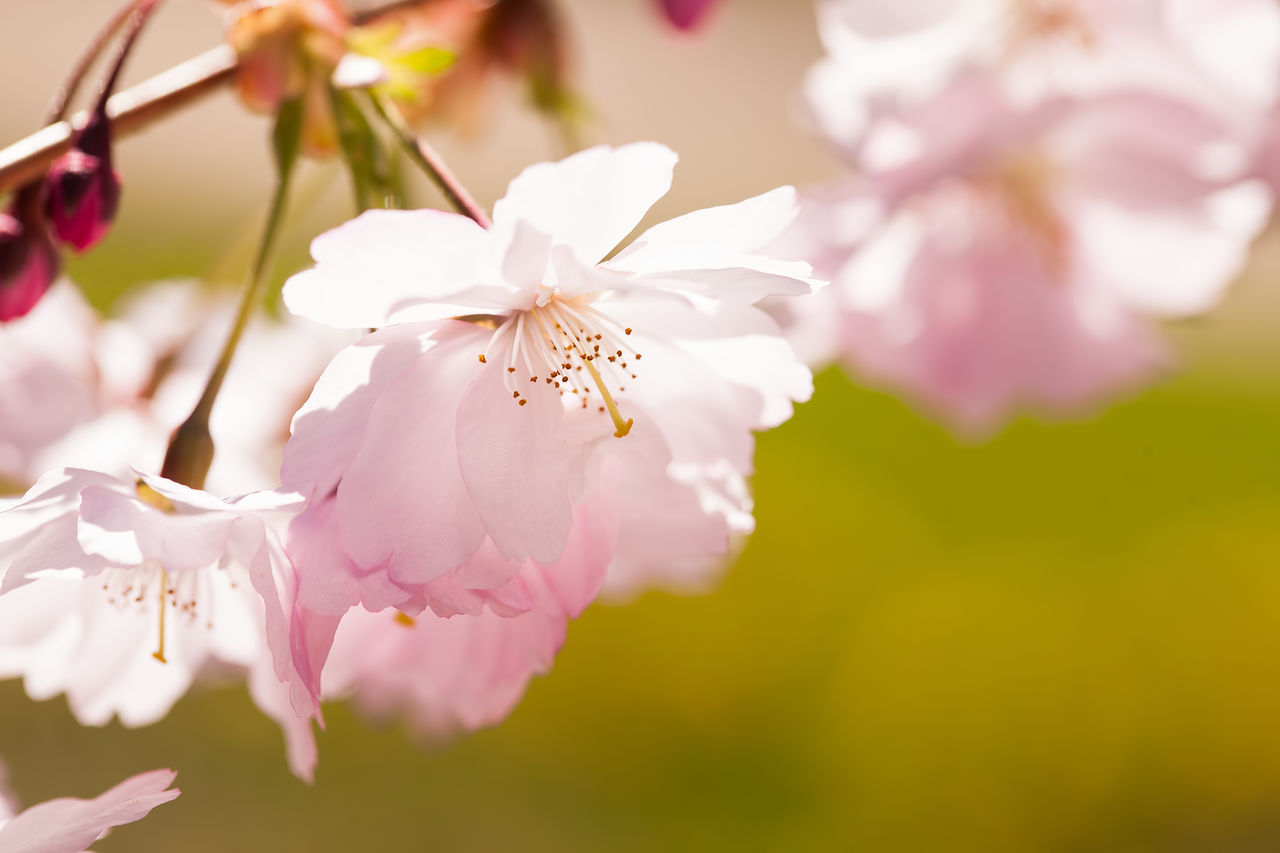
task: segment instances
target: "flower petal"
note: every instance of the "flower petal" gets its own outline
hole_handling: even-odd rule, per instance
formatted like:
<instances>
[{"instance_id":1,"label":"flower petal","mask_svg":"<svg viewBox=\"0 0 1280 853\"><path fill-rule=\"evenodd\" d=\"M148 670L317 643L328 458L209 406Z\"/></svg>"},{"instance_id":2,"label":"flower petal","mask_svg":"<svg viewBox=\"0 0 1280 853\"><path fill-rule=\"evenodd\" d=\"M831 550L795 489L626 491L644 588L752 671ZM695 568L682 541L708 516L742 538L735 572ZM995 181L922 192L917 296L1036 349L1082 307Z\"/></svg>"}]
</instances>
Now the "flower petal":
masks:
<instances>
[{"instance_id":1,"label":"flower petal","mask_svg":"<svg viewBox=\"0 0 1280 853\"><path fill-rule=\"evenodd\" d=\"M41 803L26 810L0 828L0 848L10 853L74 853L82 851L112 828L139 820L157 806L171 801L179 795L179 789L168 789L177 775L174 771L165 769L147 772L130 778L92 800L61 798Z\"/></svg>"},{"instance_id":2,"label":"flower petal","mask_svg":"<svg viewBox=\"0 0 1280 853\"><path fill-rule=\"evenodd\" d=\"M483 278L484 263L494 250L492 240L486 231L467 217L435 210L372 210L315 238L310 249L317 266L291 277L282 291L287 308L294 313L337 328L379 327L398 320L396 314L424 302L460 301L465 304L467 293Z\"/></svg>"},{"instance_id":3,"label":"flower petal","mask_svg":"<svg viewBox=\"0 0 1280 853\"><path fill-rule=\"evenodd\" d=\"M424 334L424 328L416 325L390 327L368 335L337 354L317 382L310 396L294 416L291 426L291 436L285 447L280 475L284 486L306 493L314 490L322 496L331 493L363 443L370 413L379 396L408 369L435 342Z\"/></svg>"},{"instance_id":4,"label":"flower petal","mask_svg":"<svg viewBox=\"0 0 1280 853\"><path fill-rule=\"evenodd\" d=\"M419 358L381 394L371 410L364 442L338 486L336 519L343 549L363 571L383 566L392 580L404 584L422 584L456 567L479 547L486 532L465 486L459 466L454 419L446 414L460 409L470 378L483 368L475 355L483 350L489 334L469 323L442 324L434 334L438 345Z\"/></svg>"},{"instance_id":5,"label":"flower petal","mask_svg":"<svg viewBox=\"0 0 1280 853\"><path fill-rule=\"evenodd\" d=\"M473 381L462 399L457 414L457 459L468 491L494 545L505 557L515 560L530 558L545 563L554 562L561 554L573 520L569 497L571 448L560 428L564 410L559 395L542 383L528 383L529 387L520 391L528 405L518 406L504 380L499 360Z\"/></svg>"},{"instance_id":6,"label":"flower petal","mask_svg":"<svg viewBox=\"0 0 1280 853\"><path fill-rule=\"evenodd\" d=\"M556 163L541 163L528 167L510 184L506 196L494 205L494 226L503 231L514 228L517 221L524 220L551 237L554 244L569 246L584 264L595 265L617 246L643 218L651 206L669 191L677 154L659 143L641 142L614 148L602 145L582 151Z\"/></svg>"}]
</instances>

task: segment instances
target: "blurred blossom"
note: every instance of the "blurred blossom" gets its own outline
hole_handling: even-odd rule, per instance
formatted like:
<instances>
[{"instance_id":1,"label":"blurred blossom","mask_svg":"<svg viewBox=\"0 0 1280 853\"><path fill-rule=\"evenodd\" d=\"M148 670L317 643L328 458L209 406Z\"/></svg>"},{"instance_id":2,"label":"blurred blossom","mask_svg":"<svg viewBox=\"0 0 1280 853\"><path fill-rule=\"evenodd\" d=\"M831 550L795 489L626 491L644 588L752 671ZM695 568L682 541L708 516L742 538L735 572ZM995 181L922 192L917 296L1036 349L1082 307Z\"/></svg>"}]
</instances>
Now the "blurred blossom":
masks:
<instances>
[{"instance_id":1,"label":"blurred blossom","mask_svg":"<svg viewBox=\"0 0 1280 853\"><path fill-rule=\"evenodd\" d=\"M3 768L0 764L0 849L10 853L79 853L106 834L112 828L140 820L154 808L175 799L181 791L169 787L177 776L172 770L156 770L133 776L92 800L61 798L40 803L19 813L11 796L3 786Z\"/></svg>"},{"instance_id":2,"label":"blurred blossom","mask_svg":"<svg viewBox=\"0 0 1280 853\"><path fill-rule=\"evenodd\" d=\"M486 565L501 566L490 551L472 559L454 580L430 584L425 609L412 619L391 608L375 614L358 607L343 616L321 678L324 698L350 698L361 711L376 719L404 716L417 734L436 736L497 724L513 709L533 675L546 674L565 639L568 620L576 618L602 588L617 596L660 585L683 590L701 589L718 576L730 544L752 531L751 501L742 475L707 466L659 464L646 452L612 454L601 462L596 490L575 508L575 524L561 558L548 566L527 560L509 582L492 591L469 590L459 596L459 587ZM315 566L309 555L321 547L331 555L341 550L332 521L333 501L327 501L313 518L317 529L304 533L295 554L301 565Z\"/></svg>"},{"instance_id":3,"label":"blurred blossom","mask_svg":"<svg viewBox=\"0 0 1280 853\"><path fill-rule=\"evenodd\" d=\"M570 537L561 560L546 566L528 562L500 587L489 591L465 589L465 584L487 570L507 577L502 559L490 552L471 559L457 577L434 582L424 596L432 608L412 617L391 608L375 614L357 607L343 616L324 667L321 690L325 698L351 698L362 712L379 719L405 715L416 733L437 736L498 723L516 705L532 675L548 671L564 640L568 620L577 616L596 595L609 549L608 531L599 525L580 524ZM340 554L334 536L319 528L320 541L299 543L311 553L328 537L325 547Z\"/></svg>"},{"instance_id":4,"label":"blurred blossom","mask_svg":"<svg viewBox=\"0 0 1280 853\"><path fill-rule=\"evenodd\" d=\"M0 422L0 481L24 485L39 475L37 457L71 431L77 425L90 419L100 410L95 345L99 331L98 317L74 286L64 282L54 287L46 298L26 316L0 328Z\"/></svg>"},{"instance_id":5,"label":"blurred blossom","mask_svg":"<svg viewBox=\"0 0 1280 853\"><path fill-rule=\"evenodd\" d=\"M54 162L45 179L45 202L48 219L53 232L59 240L82 252L97 244L106 234L116 215L120 194L120 181L112 165L110 125L103 107L99 107L73 141L71 148Z\"/></svg>"},{"instance_id":6,"label":"blurred blossom","mask_svg":"<svg viewBox=\"0 0 1280 853\"><path fill-rule=\"evenodd\" d=\"M350 24L346 9L336 0L223 0L230 8L227 13L227 38L239 57L237 87L242 100L254 111L275 114L285 100L301 98L304 106L302 140L305 151L320 158L335 153L338 146L338 134L329 87L329 79L346 51L345 40Z\"/></svg>"},{"instance_id":7,"label":"blurred blossom","mask_svg":"<svg viewBox=\"0 0 1280 853\"><path fill-rule=\"evenodd\" d=\"M219 354L235 309L233 295L205 290L193 282L177 281L143 287L130 296L98 331L90 368L96 370L98 407L82 411L70 428L47 438L23 468L29 480L41 472L63 467L81 467L128 477L131 466L154 467L162 460L169 435L192 410ZM217 448L205 489L217 494L230 495L277 486L280 458L290 419L333 354L355 337L295 317L279 321L261 315L250 320L213 411L210 427Z\"/></svg>"},{"instance_id":8,"label":"blurred blossom","mask_svg":"<svg viewBox=\"0 0 1280 853\"><path fill-rule=\"evenodd\" d=\"M1249 93L1228 74L1210 73L1231 45L1223 41L1240 27L1209 27L1195 41L1184 25L1192 0L1116 5L967 2L902 6L849 1L822 4L822 35L832 54L809 77L808 97L817 122L861 177L813 192L799 226L788 238L792 252L811 259L836 285L810 305L793 305L793 313L836 315L839 325L805 322L801 333L834 335L834 343L813 350L838 350L855 370L879 383L898 388L966 430L988 430L1020 405L1062 413L1139 382L1166 363L1149 318L1188 316L1211 308L1247 257L1250 242L1265 222L1271 196L1246 179L1262 131L1271 85ZM1247 43L1267 69L1280 57L1280 11L1241 1L1230 9L1241 21L1272 28Z\"/></svg>"},{"instance_id":9,"label":"blurred blossom","mask_svg":"<svg viewBox=\"0 0 1280 853\"><path fill-rule=\"evenodd\" d=\"M48 226L39 205L41 184L37 184L18 190L7 212L0 212L0 322L8 322L24 316L38 303L55 280L60 268L60 258L48 232Z\"/></svg>"},{"instance_id":10,"label":"blurred blossom","mask_svg":"<svg viewBox=\"0 0 1280 853\"><path fill-rule=\"evenodd\" d=\"M289 633L295 607L295 573L274 531L295 507L296 496L261 491L228 501L146 474L134 484L93 472L67 468L44 476L23 498L0 511L0 676L23 676L28 693L37 701L65 692L74 717L84 725L104 725L115 715L127 726L145 725L162 718L202 670L232 667L248 670L264 667L275 675L277 692L288 690L293 709L303 718L318 713L316 701L292 666ZM306 778L310 766L294 766Z\"/></svg>"}]
</instances>

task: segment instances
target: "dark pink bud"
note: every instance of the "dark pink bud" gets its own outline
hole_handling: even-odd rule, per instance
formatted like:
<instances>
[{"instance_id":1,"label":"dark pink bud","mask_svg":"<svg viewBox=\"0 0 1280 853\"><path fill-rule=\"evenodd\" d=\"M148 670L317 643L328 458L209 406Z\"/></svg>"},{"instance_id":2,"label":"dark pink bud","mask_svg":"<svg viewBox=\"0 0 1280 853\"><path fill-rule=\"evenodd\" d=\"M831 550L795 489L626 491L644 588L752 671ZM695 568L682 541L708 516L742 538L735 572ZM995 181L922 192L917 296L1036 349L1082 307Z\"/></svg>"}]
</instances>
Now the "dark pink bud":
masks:
<instances>
[{"instance_id":1,"label":"dark pink bud","mask_svg":"<svg viewBox=\"0 0 1280 853\"><path fill-rule=\"evenodd\" d=\"M667 19L677 27L683 30L691 30L697 26L717 0L659 0L660 5Z\"/></svg>"},{"instance_id":2,"label":"dark pink bud","mask_svg":"<svg viewBox=\"0 0 1280 853\"><path fill-rule=\"evenodd\" d=\"M104 238L116 214L120 195L120 181L112 166L109 124L104 113L99 109L77 136L70 150L55 161L45 179L47 217L56 237L82 253Z\"/></svg>"},{"instance_id":3,"label":"dark pink bud","mask_svg":"<svg viewBox=\"0 0 1280 853\"><path fill-rule=\"evenodd\" d=\"M9 211L0 215L0 322L5 322L25 316L36 305L55 279L59 269L59 256L49 237L37 204L39 188L38 184L20 191Z\"/></svg>"}]
</instances>

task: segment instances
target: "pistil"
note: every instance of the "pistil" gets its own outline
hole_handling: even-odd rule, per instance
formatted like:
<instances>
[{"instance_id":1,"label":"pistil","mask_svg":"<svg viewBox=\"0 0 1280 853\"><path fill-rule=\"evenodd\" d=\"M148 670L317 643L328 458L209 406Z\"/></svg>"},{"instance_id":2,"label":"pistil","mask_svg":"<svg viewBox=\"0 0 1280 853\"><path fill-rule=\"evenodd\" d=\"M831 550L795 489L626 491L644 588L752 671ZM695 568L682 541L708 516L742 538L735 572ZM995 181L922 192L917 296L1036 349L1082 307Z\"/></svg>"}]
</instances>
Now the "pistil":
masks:
<instances>
[{"instance_id":1,"label":"pistil","mask_svg":"<svg viewBox=\"0 0 1280 853\"><path fill-rule=\"evenodd\" d=\"M615 437L620 438L624 437L629 433L633 423L633 419L628 418L624 420L618 409L616 404L592 360L588 360L584 363L600 392L616 429L614 433Z\"/></svg>"},{"instance_id":2,"label":"pistil","mask_svg":"<svg viewBox=\"0 0 1280 853\"><path fill-rule=\"evenodd\" d=\"M157 649L151 656L163 664L168 664L165 655L165 639L166 631L165 627L167 604L166 600L168 592L168 578L167 573L162 566L160 570L159 599L159 636Z\"/></svg>"}]
</instances>

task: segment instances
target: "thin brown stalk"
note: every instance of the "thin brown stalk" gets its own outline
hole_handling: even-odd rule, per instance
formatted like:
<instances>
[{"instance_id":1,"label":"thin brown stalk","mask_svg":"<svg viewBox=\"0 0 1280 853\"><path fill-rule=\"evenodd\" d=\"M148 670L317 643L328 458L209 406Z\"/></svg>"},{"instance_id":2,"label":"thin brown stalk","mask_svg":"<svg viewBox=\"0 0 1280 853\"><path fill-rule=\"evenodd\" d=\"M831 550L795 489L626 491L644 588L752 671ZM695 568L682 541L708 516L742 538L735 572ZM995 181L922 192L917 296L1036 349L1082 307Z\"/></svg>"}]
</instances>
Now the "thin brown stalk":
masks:
<instances>
[{"instance_id":1,"label":"thin brown stalk","mask_svg":"<svg viewBox=\"0 0 1280 853\"><path fill-rule=\"evenodd\" d=\"M93 40L79 57L67 79L56 93L48 111L45 124L49 125L62 120L89 71L109 42L129 18L142 0L135 0L122 6L95 36Z\"/></svg>"},{"instance_id":2,"label":"thin brown stalk","mask_svg":"<svg viewBox=\"0 0 1280 853\"><path fill-rule=\"evenodd\" d=\"M118 138L135 132L208 94L231 79L237 67L237 59L233 48L225 45L217 47L119 93L108 99L107 108L113 134ZM55 159L67 150L74 132L85 124L89 117L88 111L81 111L71 119L50 125L0 151L0 193L9 192L41 176Z\"/></svg>"}]
</instances>

